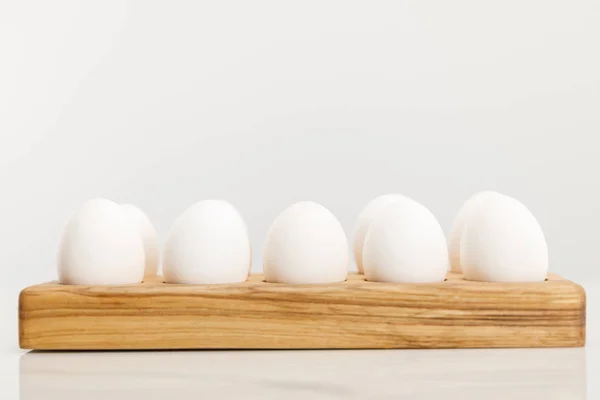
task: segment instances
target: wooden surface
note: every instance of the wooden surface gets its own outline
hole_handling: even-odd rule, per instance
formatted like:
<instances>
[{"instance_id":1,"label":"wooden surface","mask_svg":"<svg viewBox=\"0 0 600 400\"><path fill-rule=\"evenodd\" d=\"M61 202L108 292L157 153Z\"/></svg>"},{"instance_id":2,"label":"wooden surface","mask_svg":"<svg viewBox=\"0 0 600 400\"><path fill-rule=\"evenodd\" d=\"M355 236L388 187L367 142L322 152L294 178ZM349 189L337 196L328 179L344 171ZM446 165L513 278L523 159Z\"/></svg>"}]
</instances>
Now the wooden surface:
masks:
<instances>
[{"instance_id":1,"label":"wooden surface","mask_svg":"<svg viewBox=\"0 0 600 400\"><path fill-rule=\"evenodd\" d=\"M54 282L33 286L22 290L19 301L19 339L21 348L55 350L168 349L245 348L249 349L408 348L578 347L585 345L585 292L581 286L556 276L550 276L546 282L518 284L470 282L455 274L450 274L445 282L434 284L397 284L366 282L362 275L352 274L345 283L321 285L293 285L264 283L261 275L254 275L245 283L229 285L172 285L156 280L137 285L109 286L85 286L63 285Z\"/></svg>"}]
</instances>

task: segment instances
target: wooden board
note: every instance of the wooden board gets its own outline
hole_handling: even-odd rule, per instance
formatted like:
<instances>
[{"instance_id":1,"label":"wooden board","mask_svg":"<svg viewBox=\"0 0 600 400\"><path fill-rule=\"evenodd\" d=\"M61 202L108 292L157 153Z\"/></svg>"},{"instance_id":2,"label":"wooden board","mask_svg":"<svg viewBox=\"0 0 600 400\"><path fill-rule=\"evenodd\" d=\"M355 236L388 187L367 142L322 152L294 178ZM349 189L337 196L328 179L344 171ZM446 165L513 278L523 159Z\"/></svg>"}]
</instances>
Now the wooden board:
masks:
<instances>
[{"instance_id":1,"label":"wooden board","mask_svg":"<svg viewBox=\"0 0 600 400\"><path fill-rule=\"evenodd\" d=\"M345 283L318 285L293 285L266 283L261 275L254 275L245 283L226 285L175 285L156 280L137 285L107 286L60 285L54 282L28 287L21 292L19 302L19 339L21 348L49 350L173 349L296 349L365 348L486 348L509 347L577 347L585 345L585 292L581 286L553 275L545 282L519 284L471 282L451 273L445 282L433 284L399 284L367 282L362 275L352 274Z\"/></svg>"}]
</instances>

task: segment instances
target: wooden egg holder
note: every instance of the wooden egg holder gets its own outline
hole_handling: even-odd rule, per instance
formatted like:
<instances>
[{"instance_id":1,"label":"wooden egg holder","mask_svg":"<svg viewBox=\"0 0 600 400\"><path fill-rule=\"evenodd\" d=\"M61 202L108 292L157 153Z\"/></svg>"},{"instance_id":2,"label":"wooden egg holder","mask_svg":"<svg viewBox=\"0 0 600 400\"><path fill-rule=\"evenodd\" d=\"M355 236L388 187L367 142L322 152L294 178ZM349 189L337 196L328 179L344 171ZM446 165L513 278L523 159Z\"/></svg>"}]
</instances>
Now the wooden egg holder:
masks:
<instances>
[{"instance_id":1,"label":"wooden egg holder","mask_svg":"<svg viewBox=\"0 0 600 400\"><path fill-rule=\"evenodd\" d=\"M461 275L450 273L445 282L430 284L402 284L367 282L361 274L350 274L345 283L314 285L292 285L263 282L263 275L252 275L246 283L223 285L179 285L163 283L160 277L137 285L107 286L62 285L54 282L28 287L21 292L19 300L19 338L21 348L48 350L217 349L449 348L550 347L579 347L585 345L585 292L581 286L551 274L546 282L535 283L494 283L465 281Z\"/></svg>"}]
</instances>

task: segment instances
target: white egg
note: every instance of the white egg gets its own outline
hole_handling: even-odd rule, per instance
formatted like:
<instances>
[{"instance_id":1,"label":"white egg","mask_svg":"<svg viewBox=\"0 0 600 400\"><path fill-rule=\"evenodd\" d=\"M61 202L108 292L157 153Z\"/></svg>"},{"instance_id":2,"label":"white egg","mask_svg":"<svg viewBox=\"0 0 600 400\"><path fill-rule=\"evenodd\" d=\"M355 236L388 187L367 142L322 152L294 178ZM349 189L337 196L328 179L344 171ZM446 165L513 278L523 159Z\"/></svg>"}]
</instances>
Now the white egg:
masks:
<instances>
[{"instance_id":1,"label":"white egg","mask_svg":"<svg viewBox=\"0 0 600 400\"><path fill-rule=\"evenodd\" d=\"M548 272L548 250L543 231L535 218L528 208L515 199L504 195L487 197L479 206L476 212L469 218L461 239L461 264L465 279L477 281L506 282L533 282L545 280Z\"/></svg>"},{"instance_id":2,"label":"white egg","mask_svg":"<svg viewBox=\"0 0 600 400\"><path fill-rule=\"evenodd\" d=\"M143 243L145 254L145 276L148 277L156 276L158 271L159 261L159 249L156 231L146 214L134 205L128 204L122 204L121 207L137 228L141 237Z\"/></svg>"},{"instance_id":3,"label":"white egg","mask_svg":"<svg viewBox=\"0 0 600 400\"><path fill-rule=\"evenodd\" d=\"M448 248L450 256L451 270L453 272L461 273L462 269L460 263L460 241L466 224L469 219L477 210L480 204L488 197L501 194L491 191L483 191L474 195L465 202L454 219L448 244Z\"/></svg>"},{"instance_id":4,"label":"white egg","mask_svg":"<svg viewBox=\"0 0 600 400\"><path fill-rule=\"evenodd\" d=\"M73 215L64 230L58 256L58 268L59 282L65 284L90 285L102 285L135 284L143 281L145 262L144 248L139 233L128 217L119 205L111 201L103 199L95 199L85 202Z\"/></svg>"},{"instance_id":5,"label":"white egg","mask_svg":"<svg viewBox=\"0 0 600 400\"><path fill-rule=\"evenodd\" d=\"M443 230L434 215L426 207L414 201L392 203L379 213L370 225L365 238L363 254L363 264L366 279L370 281L408 283L430 283L444 281L449 265L447 246Z\"/></svg>"},{"instance_id":6,"label":"white egg","mask_svg":"<svg viewBox=\"0 0 600 400\"><path fill-rule=\"evenodd\" d=\"M306 201L293 204L285 210L278 216L269 229L264 247L263 258L263 266L265 278L268 282L276 282L292 284L313 284L343 282L347 275L349 259L349 248L345 233L339 221L330 211L321 205L313 202Z\"/></svg>"},{"instance_id":7,"label":"white egg","mask_svg":"<svg viewBox=\"0 0 600 400\"><path fill-rule=\"evenodd\" d=\"M229 203L219 200L207 200L196 203L186 210L175 222L169 232L164 246L163 263L163 274L166 282L184 284L222 284L243 282L247 280L251 264L251 249L246 225L238 211Z\"/></svg>"},{"instance_id":8,"label":"white egg","mask_svg":"<svg viewBox=\"0 0 600 400\"><path fill-rule=\"evenodd\" d=\"M414 200L399 194L385 194L377 197L367 204L360 213L357 219L354 231L354 235L353 250L355 262L360 273L364 272L363 263L363 250L365 237L368 230L369 226L377 215L390 204L397 202L414 202Z\"/></svg>"}]
</instances>

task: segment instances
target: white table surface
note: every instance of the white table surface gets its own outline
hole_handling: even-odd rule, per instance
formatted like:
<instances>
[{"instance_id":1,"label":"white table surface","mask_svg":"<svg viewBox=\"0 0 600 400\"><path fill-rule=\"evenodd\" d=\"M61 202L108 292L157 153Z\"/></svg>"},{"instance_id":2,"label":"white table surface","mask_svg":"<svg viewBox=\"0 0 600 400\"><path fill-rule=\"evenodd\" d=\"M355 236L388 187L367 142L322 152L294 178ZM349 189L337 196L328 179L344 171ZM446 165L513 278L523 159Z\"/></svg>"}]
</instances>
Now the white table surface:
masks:
<instances>
[{"instance_id":1,"label":"white table surface","mask_svg":"<svg viewBox=\"0 0 600 400\"><path fill-rule=\"evenodd\" d=\"M472 399L547 400L551 399L576 400L600 398L600 343L598 339L600 314L600 284L584 285L588 296L587 344L585 348L559 349L427 350L229 351L139 352L28 352L16 348L16 313L2 325L4 350L0 353L0 399L8 400L151 399L170 399L174 400L207 398L282 399Z\"/></svg>"}]
</instances>

